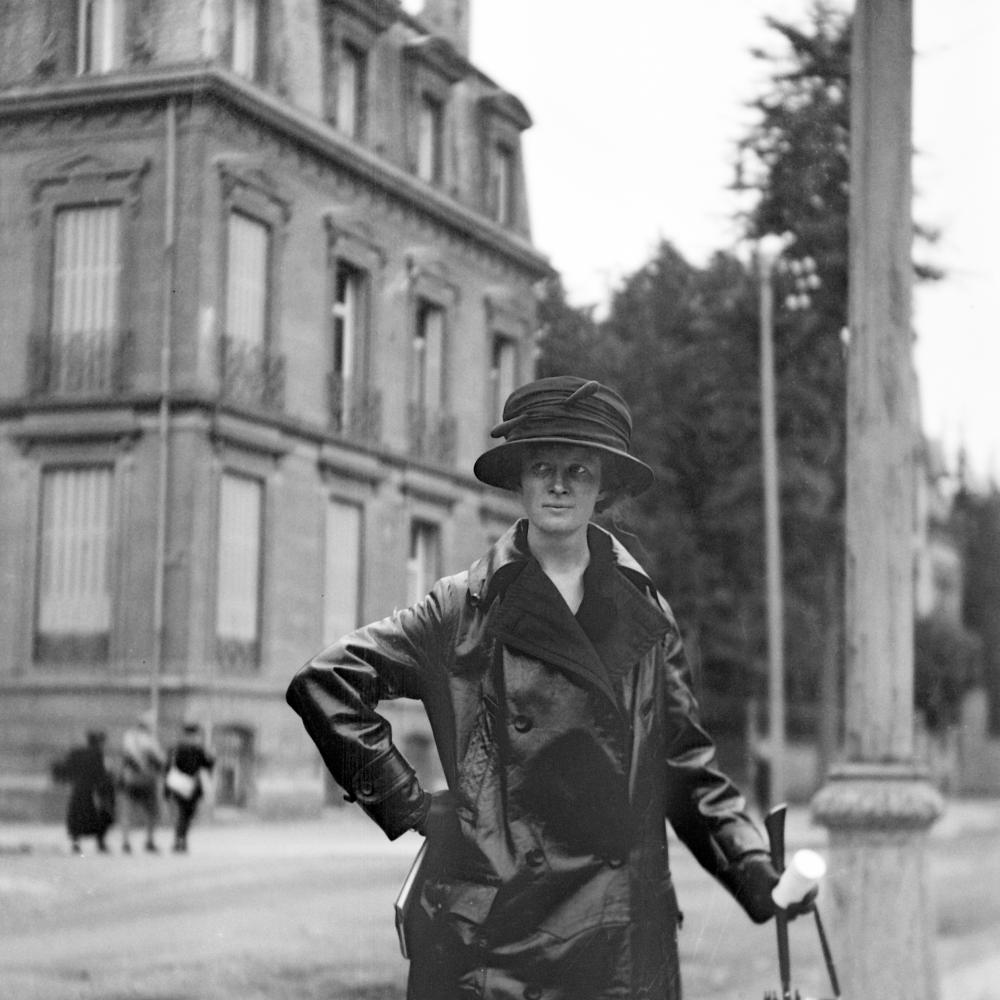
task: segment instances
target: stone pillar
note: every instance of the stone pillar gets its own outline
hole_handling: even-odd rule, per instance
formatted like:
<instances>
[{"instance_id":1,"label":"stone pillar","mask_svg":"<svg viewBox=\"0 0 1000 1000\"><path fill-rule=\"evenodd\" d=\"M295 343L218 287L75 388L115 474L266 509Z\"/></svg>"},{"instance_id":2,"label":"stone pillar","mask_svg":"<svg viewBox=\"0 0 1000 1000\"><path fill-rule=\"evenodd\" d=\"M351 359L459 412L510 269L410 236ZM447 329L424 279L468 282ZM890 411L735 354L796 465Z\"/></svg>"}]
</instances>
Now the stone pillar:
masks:
<instances>
[{"instance_id":1,"label":"stone pillar","mask_svg":"<svg viewBox=\"0 0 1000 1000\"><path fill-rule=\"evenodd\" d=\"M850 274L850 342L848 367L845 763L835 767L813 803L814 817L829 829L833 935L844 997L860 1000L937 1000L938 986L933 947L933 917L925 855L927 832L942 809L941 798L915 760L913 732L913 540L915 508L915 453L918 436L911 351L911 164L912 0L859 0L855 8L852 47Z\"/></svg>"}]
</instances>

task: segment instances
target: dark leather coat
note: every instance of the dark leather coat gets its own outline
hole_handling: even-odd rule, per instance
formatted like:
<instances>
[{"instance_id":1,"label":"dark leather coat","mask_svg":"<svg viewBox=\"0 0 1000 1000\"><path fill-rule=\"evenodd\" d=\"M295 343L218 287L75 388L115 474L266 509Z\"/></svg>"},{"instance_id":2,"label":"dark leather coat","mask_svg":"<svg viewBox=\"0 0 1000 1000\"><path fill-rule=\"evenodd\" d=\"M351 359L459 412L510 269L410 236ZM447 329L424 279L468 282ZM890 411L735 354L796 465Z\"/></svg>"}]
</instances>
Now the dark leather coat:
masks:
<instances>
[{"instance_id":1,"label":"dark leather coat","mask_svg":"<svg viewBox=\"0 0 1000 1000\"><path fill-rule=\"evenodd\" d=\"M677 948L678 909L669 871L665 818L702 865L727 887L756 921L771 913L762 894L772 881L764 843L731 782L714 767L714 745L699 723L678 629L670 611L638 564L610 535L591 525L592 566L607 567L584 578L591 618L585 631L526 548L526 522L520 521L466 572L441 580L423 601L346 637L308 662L292 681L287 695L333 775L392 839L420 821L427 802L416 776L391 741L389 725L375 710L380 699L419 698L425 706L455 808L431 816L422 896L414 920L409 1000L450 1000L457 997L671 1000L680 996Z\"/></svg>"}]
</instances>

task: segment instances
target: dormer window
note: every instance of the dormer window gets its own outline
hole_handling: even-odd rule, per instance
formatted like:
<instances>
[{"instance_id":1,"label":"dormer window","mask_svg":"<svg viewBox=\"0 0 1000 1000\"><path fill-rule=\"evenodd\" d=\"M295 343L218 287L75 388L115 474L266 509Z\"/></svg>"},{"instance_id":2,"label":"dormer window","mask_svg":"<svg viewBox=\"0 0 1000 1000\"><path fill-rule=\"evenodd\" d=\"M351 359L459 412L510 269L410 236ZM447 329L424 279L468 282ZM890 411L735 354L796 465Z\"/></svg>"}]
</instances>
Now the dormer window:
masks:
<instances>
[{"instance_id":1,"label":"dormer window","mask_svg":"<svg viewBox=\"0 0 1000 1000\"><path fill-rule=\"evenodd\" d=\"M492 207L494 220L503 225L510 225L514 219L515 160L514 150L505 142L497 142L492 145L491 167Z\"/></svg>"},{"instance_id":2,"label":"dormer window","mask_svg":"<svg viewBox=\"0 0 1000 1000\"><path fill-rule=\"evenodd\" d=\"M483 153L483 210L495 221L501 225L517 229L523 218L520 189L520 134L532 124L530 116L520 101L511 94L498 90L484 96L480 101Z\"/></svg>"},{"instance_id":3,"label":"dormer window","mask_svg":"<svg viewBox=\"0 0 1000 1000\"><path fill-rule=\"evenodd\" d=\"M452 86L469 72L469 64L442 37L424 36L404 46L405 66L406 105L411 112L406 116L408 128L407 143L409 168L422 180L436 186L445 186L453 183L447 168L448 129L449 108Z\"/></svg>"},{"instance_id":4,"label":"dormer window","mask_svg":"<svg viewBox=\"0 0 1000 1000\"><path fill-rule=\"evenodd\" d=\"M394 22L397 12L396 5L385 0L327 0L322 5L323 29L323 70L324 84L323 117L340 132L358 142L367 143L371 138L369 75L371 71L371 55L380 35Z\"/></svg>"},{"instance_id":5,"label":"dormer window","mask_svg":"<svg viewBox=\"0 0 1000 1000\"><path fill-rule=\"evenodd\" d=\"M417 162L417 174L420 179L433 184L439 183L442 178L442 161L444 121L444 109L442 103L432 95L424 93L421 99L418 115Z\"/></svg>"},{"instance_id":6,"label":"dormer window","mask_svg":"<svg viewBox=\"0 0 1000 1000\"><path fill-rule=\"evenodd\" d=\"M367 54L362 48L345 41L341 46L337 63L336 82L336 126L350 138L357 139L363 137L365 120L366 98Z\"/></svg>"},{"instance_id":7,"label":"dormer window","mask_svg":"<svg viewBox=\"0 0 1000 1000\"><path fill-rule=\"evenodd\" d=\"M258 80L262 74L261 42L264 35L262 0L232 0L231 55L231 66L234 72L249 80Z\"/></svg>"},{"instance_id":8,"label":"dormer window","mask_svg":"<svg viewBox=\"0 0 1000 1000\"><path fill-rule=\"evenodd\" d=\"M78 47L77 70L79 74L93 74L106 73L121 67L124 61L124 0L79 0L78 11Z\"/></svg>"}]
</instances>

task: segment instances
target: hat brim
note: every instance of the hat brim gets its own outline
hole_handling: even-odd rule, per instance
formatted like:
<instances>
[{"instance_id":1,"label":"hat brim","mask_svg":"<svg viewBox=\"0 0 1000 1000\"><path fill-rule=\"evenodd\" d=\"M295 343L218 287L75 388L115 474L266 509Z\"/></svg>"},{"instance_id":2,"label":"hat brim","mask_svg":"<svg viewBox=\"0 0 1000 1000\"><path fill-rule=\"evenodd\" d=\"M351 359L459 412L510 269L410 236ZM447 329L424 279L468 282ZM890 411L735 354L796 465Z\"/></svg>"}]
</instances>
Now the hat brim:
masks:
<instances>
[{"instance_id":1,"label":"hat brim","mask_svg":"<svg viewBox=\"0 0 1000 1000\"><path fill-rule=\"evenodd\" d=\"M614 459L613 474L616 485L634 496L644 492L653 483L654 475L650 467L626 452L608 446L566 437L542 436L521 440L504 442L480 455L473 467L474 474L482 482L502 489L516 490L520 479L522 455L526 448L534 448L540 445L563 445L590 449Z\"/></svg>"}]
</instances>

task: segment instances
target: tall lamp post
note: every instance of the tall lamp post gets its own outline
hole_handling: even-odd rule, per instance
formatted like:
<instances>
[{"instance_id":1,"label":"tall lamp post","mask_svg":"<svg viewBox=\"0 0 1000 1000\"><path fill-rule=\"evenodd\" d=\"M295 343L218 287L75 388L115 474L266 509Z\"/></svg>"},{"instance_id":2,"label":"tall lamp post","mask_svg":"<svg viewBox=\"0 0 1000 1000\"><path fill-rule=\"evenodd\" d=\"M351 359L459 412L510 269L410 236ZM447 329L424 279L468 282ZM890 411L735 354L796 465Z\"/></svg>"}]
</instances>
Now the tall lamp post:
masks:
<instances>
[{"instance_id":1,"label":"tall lamp post","mask_svg":"<svg viewBox=\"0 0 1000 1000\"><path fill-rule=\"evenodd\" d=\"M789 235L766 234L757 242L756 257L759 281L760 321L760 366L762 463L764 499L768 671L768 692L769 798L772 805L783 800L785 795L784 609L782 587L782 560L779 504L773 337L774 319L774 297L773 276L778 259L791 240Z\"/></svg>"}]
</instances>

